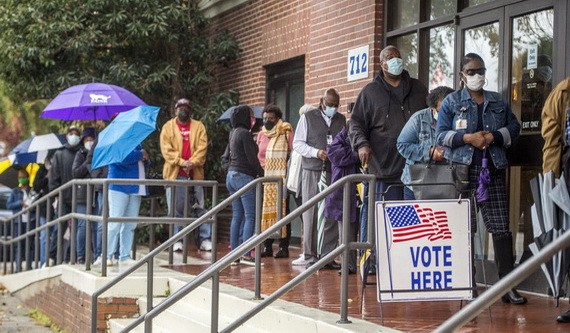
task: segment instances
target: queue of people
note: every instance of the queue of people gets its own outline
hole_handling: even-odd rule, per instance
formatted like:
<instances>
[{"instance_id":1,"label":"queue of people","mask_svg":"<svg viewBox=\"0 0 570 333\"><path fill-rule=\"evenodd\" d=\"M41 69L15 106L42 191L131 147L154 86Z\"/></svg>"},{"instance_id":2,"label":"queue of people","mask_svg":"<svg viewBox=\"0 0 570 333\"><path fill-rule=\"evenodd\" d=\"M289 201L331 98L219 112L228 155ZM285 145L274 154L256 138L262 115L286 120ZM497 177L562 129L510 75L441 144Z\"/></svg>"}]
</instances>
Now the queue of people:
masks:
<instances>
[{"instance_id":1,"label":"queue of people","mask_svg":"<svg viewBox=\"0 0 570 333\"><path fill-rule=\"evenodd\" d=\"M462 58L458 75L462 87L455 91L448 87L437 87L430 92L404 69L401 52L394 46L388 46L380 52L380 71L373 81L366 85L358 95L349 122L339 111L341 96L335 88L325 89L317 107L303 106L300 119L294 131L292 125L284 121L282 112L277 105L267 105L263 111L263 125L255 140L252 130L257 122L252 109L247 106L237 106L231 116L231 129L226 150L222 158L226 171L226 185L230 195L237 192L256 178L264 176L281 177L287 185L292 156L301 160L293 196L306 203L329 184L364 167L377 178L377 200L415 200L414 191L410 184L409 165L424 163L430 158L437 162L444 161L468 165L470 190L476 190L484 159L489 159L488 168L491 175L488 200L471 204L471 231L476 232L476 215L480 211L486 229L492 236L499 279L514 269L513 237L509 227L506 176L507 161L506 150L519 137L520 123L500 93L484 90L486 69L482 57L470 52ZM204 125L193 117L189 99L180 99L175 106L174 117L162 127L160 138L161 151L165 161L163 172L164 179L203 180L208 139ZM307 210L302 215L303 239L301 258L292 261L293 265L311 266L338 246L342 230L342 192L337 191L326 197L323 217L318 215L316 206ZM70 127L67 133L67 144L51 158L42 177L48 180L48 190L52 190L74 178L97 178L102 176L89 167L97 136L94 130ZM568 166L559 164L568 142L568 82L553 91L563 97L550 97L545 105L543 133L546 139L543 171L568 172ZM108 257L100 258L100 228L94 228L93 251L98 257L96 264L106 259L108 265L133 263L129 253L132 246L135 223L109 223ZM230 229L230 248L235 249L255 234L256 189L244 193L232 203L232 217ZM109 195L110 216L137 216L144 188L132 185L111 185ZM278 213L287 214L290 196L285 188L279 188L272 182L263 185L262 232L276 223ZM107 178L138 178L149 159L147 153L139 146L121 163L109 165ZM167 201L171 216L182 217L187 201L204 206L203 188L195 186L191 192L183 187L167 188ZM264 243L261 257L288 258L291 229L290 224ZM356 194L354 190L350 204L350 240L356 240L360 229L361 240L366 240L366 219L358 219ZM25 207L28 190L26 175L22 173L20 187L14 191L10 203L15 211ZM211 251L211 225L205 224L200 228L196 246L202 251ZM79 221L77 231L77 256L80 263L85 259L85 221ZM513 288L502 297L504 303L523 304L528 301ZM65 214L71 210L71 191L64 193L56 213ZM348 258L349 273L356 273L356 251ZM256 260L251 248L238 262L250 263ZM322 268L340 270L340 264L331 259ZM570 315L565 312L558 321L570 322ZM275 238L279 244L275 256L272 248ZM42 263L52 253L41 253ZM85 210L83 201L79 200L78 210ZM277 200L278 190L283 192L283 200ZM46 237L43 232L40 237L43 243ZM173 249L181 250L180 244Z\"/></svg>"}]
</instances>

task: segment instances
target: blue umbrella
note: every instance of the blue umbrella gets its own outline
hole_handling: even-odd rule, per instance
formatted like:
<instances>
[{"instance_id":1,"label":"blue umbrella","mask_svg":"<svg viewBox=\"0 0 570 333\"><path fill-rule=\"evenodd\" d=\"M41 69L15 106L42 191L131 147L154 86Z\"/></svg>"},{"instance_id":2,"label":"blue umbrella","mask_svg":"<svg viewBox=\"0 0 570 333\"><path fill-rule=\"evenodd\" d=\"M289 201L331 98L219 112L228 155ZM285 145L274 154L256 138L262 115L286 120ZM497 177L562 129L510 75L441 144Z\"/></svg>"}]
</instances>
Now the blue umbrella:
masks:
<instances>
[{"instance_id":1,"label":"blue umbrella","mask_svg":"<svg viewBox=\"0 0 570 333\"><path fill-rule=\"evenodd\" d=\"M157 114L161 108L147 105L137 107L129 111L121 113L98 135L98 142L93 153L92 169L107 165L122 162L130 152L155 130Z\"/></svg>"},{"instance_id":2,"label":"blue umbrella","mask_svg":"<svg viewBox=\"0 0 570 333\"><path fill-rule=\"evenodd\" d=\"M237 106L233 106L227 109L218 119L218 121L225 122L229 122L232 114L233 112L239 105ZM261 106L250 106L251 108L254 112L254 116L258 119L262 119L263 109L265 109Z\"/></svg>"}]
</instances>

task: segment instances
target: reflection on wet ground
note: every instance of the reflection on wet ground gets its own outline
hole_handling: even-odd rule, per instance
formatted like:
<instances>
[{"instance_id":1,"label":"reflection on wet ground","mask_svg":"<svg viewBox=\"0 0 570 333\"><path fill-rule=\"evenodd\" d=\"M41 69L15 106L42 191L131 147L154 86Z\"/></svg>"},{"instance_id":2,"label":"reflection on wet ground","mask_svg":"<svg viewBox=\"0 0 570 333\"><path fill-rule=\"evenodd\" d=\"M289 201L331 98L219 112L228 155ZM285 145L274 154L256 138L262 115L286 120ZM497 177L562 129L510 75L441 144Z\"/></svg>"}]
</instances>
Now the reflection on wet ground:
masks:
<instances>
[{"instance_id":1,"label":"reflection on wet ground","mask_svg":"<svg viewBox=\"0 0 570 333\"><path fill-rule=\"evenodd\" d=\"M360 292L362 285L359 274L349 276L349 316L359 318L402 331L430 332L460 309L461 301L436 301L383 303L382 310L377 299L376 285L367 285L364 291L363 308L360 312ZM555 321L556 316L570 308L567 300L561 300L558 309L553 298L525 293L529 301L526 305L519 306L504 304L499 301L491 306L491 311L485 311L462 328L460 332L570 332L570 324L560 324ZM321 270L283 296L283 299L338 314L340 313L340 276L337 271ZM261 293L266 294L271 293L306 269L305 268L291 265L291 261L299 257L300 249L290 248L291 258L285 259L263 258ZM254 267L241 264L236 266L230 266L221 273L220 282L252 290L252 298L254 287ZM196 275L208 266L209 254L191 248L188 255L198 260L189 260L190 264L184 265L178 264L170 267L174 270ZM218 258L228 253L226 245L222 245L218 251ZM381 309L385 318L382 322ZM369 283L375 280L369 278ZM182 259L177 255L176 259Z\"/></svg>"}]
</instances>

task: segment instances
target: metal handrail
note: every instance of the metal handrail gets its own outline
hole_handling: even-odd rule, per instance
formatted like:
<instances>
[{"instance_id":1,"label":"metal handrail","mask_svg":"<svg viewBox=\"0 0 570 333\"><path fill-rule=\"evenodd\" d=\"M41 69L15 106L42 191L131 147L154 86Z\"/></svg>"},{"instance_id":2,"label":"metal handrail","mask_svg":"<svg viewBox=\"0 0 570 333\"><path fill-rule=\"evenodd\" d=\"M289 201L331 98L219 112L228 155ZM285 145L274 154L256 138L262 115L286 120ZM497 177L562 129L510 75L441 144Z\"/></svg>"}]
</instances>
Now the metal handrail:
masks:
<instances>
[{"instance_id":1,"label":"metal handrail","mask_svg":"<svg viewBox=\"0 0 570 333\"><path fill-rule=\"evenodd\" d=\"M151 311L153 307L152 296L153 298L153 282L152 284L154 266L153 261L154 257L183 237L200 225L204 223L212 216L220 212L233 201L245 193L253 189L254 186L260 187L263 182L278 182L278 188L281 188L282 182L282 178L278 177L265 177L258 178L248 184L217 205L214 206L203 215L178 233L150 252L122 273L112 280L108 282L92 294L92 314L91 321L92 325L91 330L95 333L97 330L97 301L98 297L139 268L147 263L147 311ZM212 288L212 306L217 308L218 288ZM212 261L212 265L214 265L216 258L215 243L213 238ZM214 285L219 285L219 275L212 276ZM260 213L256 215L259 221ZM257 257L260 251L256 251ZM214 231L212 235L214 238Z\"/></svg>"},{"instance_id":2,"label":"metal handrail","mask_svg":"<svg viewBox=\"0 0 570 333\"><path fill-rule=\"evenodd\" d=\"M374 219L375 185L376 179L374 175L353 174L342 178L319 193L262 233L252 237L195 277L192 281L170 295L163 301L151 309L143 316L137 318L122 331L128 332L144 321L145 332L152 333L152 319L158 315L209 279L213 279L212 291L213 291L211 332L218 332L218 295L214 295L214 290L218 293L219 289L219 273L228 266L254 247L259 247L261 243L299 216L308 209L314 206L328 195L344 185L343 198L343 237L342 244L326 256L320 259L313 265L283 286L220 332L229 332L241 325L257 313L310 276L340 254L344 254L342 258L341 297L341 317L338 323L351 323L348 319L348 267L347 263L348 251L354 249L370 249L374 243ZM371 183L369 187L369 199L368 226L371 235L366 243L354 242L349 242L350 204L348 198L351 194L350 187L352 182L367 181ZM223 208L233 201L236 195L244 193L253 187L261 184L265 180L261 178L253 181L212 209L213 211ZM260 262L259 251L256 251L256 272L259 268ZM97 301L95 296L92 300L93 307ZM256 286L259 282L259 277L256 273ZM149 298L147 303L151 305L153 300ZM92 319L96 321L96 311ZM96 328L92 327L92 332L96 332ZM256 289L256 298L261 299L257 293ZM111 287L106 285L105 290Z\"/></svg>"},{"instance_id":3,"label":"metal handrail","mask_svg":"<svg viewBox=\"0 0 570 333\"><path fill-rule=\"evenodd\" d=\"M3 248L3 272L7 275L7 247L11 245L11 265L13 273L14 257L14 245L21 247L21 241L35 235L34 262L39 263L39 254L40 250L39 235L42 231L47 229L46 244L40 244L46 247L46 265L49 265L49 228L69 220L82 219L91 222L103 222L102 256L106 254L106 234L107 224L110 218L114 222L136 222L142 224L178 224L196 220L196 218L184 218L162 217L158 220L154 217L139 216L135 217L117 217L109 218L108 209L107 191L110 184L129 184L171 186L199 186L212 187L212 205L216 205L218 196L217 191L218 182L214 181L153 180L149 179L141 180L133 179L74 179L43 196L28 207L0 222L5 230L5 225L25 214L35 210L36 219L39 223L41 205L46 205L46 215L51 216L51 200L57 197L61 202L63 191L72 187L72 212L63 216L60 204L58 217L23 233L11 239L0 239L0 244ZM87 201L92 203L91 188L98 185L103 186L104 197L103 204L103 215L91 215L91 204L87 204L87 213L76 213L76 189L77 185L87 185ZM56 264L61 264L63 260L63 229L58 227L57 256ZM75 238L70 241L70 262L75 264ZM89 270L91 265L91 248L86 245L86 269ZM87 223L86 240L87 245L91 243L91 223ZM215 232L217 218L214 214L206 223L211 223ZM101 274L106 277L106 261L103 261ZM26 243L25 250L25 258L28 259L29 247ZM75 223L70 223L72 235L75 228ZM216 235L212 231L212 244L216 239Z\"/></svg>"},{"instance_id":4,"label":"metal handrail","mask_svg":"<svg viewBox=\"0 0 570 333\"><path fill-rule=\"evenodd\" d=\"M570 247L570 232L565 232L561 237L546 246L534 255L521 264L510 273L504 277L474 300L443 323L434 331L442 333L453 332L474 318L486 308L490 306L509 290L515 287L526 278L536 271L540 269L540 266L548 261L558 252Z\"/></svg>"}]
</instances>

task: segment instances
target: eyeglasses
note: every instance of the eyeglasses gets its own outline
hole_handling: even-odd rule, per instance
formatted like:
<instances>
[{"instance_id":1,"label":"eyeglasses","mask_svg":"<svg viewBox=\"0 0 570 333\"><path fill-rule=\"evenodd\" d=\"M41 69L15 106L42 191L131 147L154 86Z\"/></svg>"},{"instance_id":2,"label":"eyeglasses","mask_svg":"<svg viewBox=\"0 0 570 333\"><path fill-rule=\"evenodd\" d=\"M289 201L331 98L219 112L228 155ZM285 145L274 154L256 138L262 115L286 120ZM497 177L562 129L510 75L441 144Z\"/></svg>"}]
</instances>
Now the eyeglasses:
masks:
<instances>
[{"instance_id":1,"label":"eyeglasses","mask_svg":"<svg viewBox=\"0 0 570 333\"><path fill-rule=\"evenodd\" d=\"M486 68L479 68L475 69L468 69L463 72L468 76L473 76L477 74L481 75L485 75L486 71Z\"/></svg>"}]
</instances>

